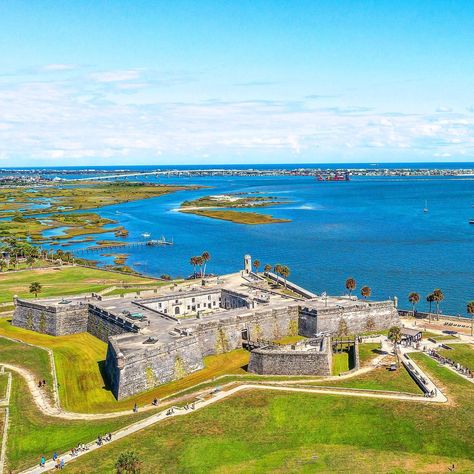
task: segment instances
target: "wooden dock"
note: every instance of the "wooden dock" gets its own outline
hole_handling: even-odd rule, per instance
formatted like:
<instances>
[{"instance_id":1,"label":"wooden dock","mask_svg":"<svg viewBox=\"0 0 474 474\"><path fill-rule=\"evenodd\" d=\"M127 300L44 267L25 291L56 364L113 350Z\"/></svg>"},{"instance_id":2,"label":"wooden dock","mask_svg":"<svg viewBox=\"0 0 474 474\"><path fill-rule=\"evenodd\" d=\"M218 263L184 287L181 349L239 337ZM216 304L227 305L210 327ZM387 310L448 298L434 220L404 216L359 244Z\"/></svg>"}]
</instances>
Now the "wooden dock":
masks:
<instances>
[{"instance_id":1,"label":"wooden dock","mask_svg":"<svg viewBox=\"0 0 474 474\"><path fill-rule=\"evenodd\" d=\"M117 241L116 243L112 243L104 245L97 245L73 251L75 253L83 253L104 251L116 249L127 248L133 248L141 246L167 246L174 245L173 241L166 241L164 238L159 240L153 240L133 242L123 242Z\"/></svg>"}]
</instances>

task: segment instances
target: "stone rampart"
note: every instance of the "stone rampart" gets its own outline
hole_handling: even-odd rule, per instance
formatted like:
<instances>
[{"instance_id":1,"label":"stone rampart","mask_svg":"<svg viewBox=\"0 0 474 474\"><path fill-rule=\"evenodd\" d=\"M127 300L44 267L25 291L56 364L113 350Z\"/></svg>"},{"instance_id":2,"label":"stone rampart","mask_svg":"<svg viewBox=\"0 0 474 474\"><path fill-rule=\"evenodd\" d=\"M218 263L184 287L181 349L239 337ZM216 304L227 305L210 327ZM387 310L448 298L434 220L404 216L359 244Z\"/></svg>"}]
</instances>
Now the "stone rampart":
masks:
<instances>
[{"instance_id":1,"label":"stone rampart","mask_svg":"<svg viewBox=\"0 0 474 474\"><path fill-rule=\"evenodd\" d=\"M88 305L81 302L73 302L53 305L41 304L26 300L16 299L12 325L46 334L57 336L84 332L87 330L88 312Z\"/></svg>"},{"instance_id":2,"label":"stone rampart","mask_svg":"<svg viewBox=\"0 0 474 474\"><path fill-rule=\"evenodd\" d=\"M106 361L106 371L110 386L115 396L119 400L150 389L159 385L176 380L204 367L203 359L197 338L193 336L181 338L174 342L163 345L159 343L147 345L143 344L134 351L125 354L120 353L117 342L122 338L127 336L110 337Z\"/></svg>"},{"instance_id":3,"label":"stone rampart","mask_svg":"<svg viewBox=\"0 0 474 474\"><path fill-rule=\"evenodd\" d=\"M343 326L346 328L348 334L355 334L386 329L392 326L400 323L398 313L392 301L372 302L361 301L345 305L324 307L319 307L308 305L300 308L299 330L299 334L307 337L311 337L320 332L327 332L331 334L337 334Z\"/></svg>"},{"instance_id":4,"label":"stone rampart","mask_svg":"<svg viewBox=\"0 0 474 474\"><path fill-rule=\"evenodd\" d=\"M329 338L324 338L320 348L316 348L304 350L281 348L277 346L270 346L252 350L249 366L249 372L263 375L316 375L326 376L331 375L332 363L332 350Z\"/></svg>"},{"instance_id":5,"label":"stone rampart","mask_svg":"<svg viewBox=\"0 0 474 474\"><path fill-rule=\"evenodd\" d=\"M263 308L225 315L220 319L200 322L194 330L199 342L203 355L208 355L228 352L242 347L243 339L263 339L272 340L287 336L298 334L298 305L289 305L281 308Z\"/></svg>"}]
</instances>

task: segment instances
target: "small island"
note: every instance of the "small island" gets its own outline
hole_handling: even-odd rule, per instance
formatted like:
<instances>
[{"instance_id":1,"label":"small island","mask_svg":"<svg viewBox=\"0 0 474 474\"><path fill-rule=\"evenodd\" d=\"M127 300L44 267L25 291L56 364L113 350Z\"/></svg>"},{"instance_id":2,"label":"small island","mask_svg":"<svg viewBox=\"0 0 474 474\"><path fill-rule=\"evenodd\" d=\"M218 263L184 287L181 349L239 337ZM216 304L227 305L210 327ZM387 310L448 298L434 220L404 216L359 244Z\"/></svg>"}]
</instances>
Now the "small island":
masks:
<instances>
[{"instance_id":1,"label":"small island","mask_svg":"<svg viewBox=\"0 0 474 474\"><path fill-rule=\"evenodd\" d=\"M284 223L289 222L292 220L276 218L268 214L244 211L237 211L232 209L243 209L269 207L288 203L288 201L269 196L263 196L258 193L231 193L229 194L205 196L191 201L184 201L181 205L179 211L185 213L190 213L200 216L229 221L236 223L251 225L261 224Z\"/></svg>"}]
</instances>

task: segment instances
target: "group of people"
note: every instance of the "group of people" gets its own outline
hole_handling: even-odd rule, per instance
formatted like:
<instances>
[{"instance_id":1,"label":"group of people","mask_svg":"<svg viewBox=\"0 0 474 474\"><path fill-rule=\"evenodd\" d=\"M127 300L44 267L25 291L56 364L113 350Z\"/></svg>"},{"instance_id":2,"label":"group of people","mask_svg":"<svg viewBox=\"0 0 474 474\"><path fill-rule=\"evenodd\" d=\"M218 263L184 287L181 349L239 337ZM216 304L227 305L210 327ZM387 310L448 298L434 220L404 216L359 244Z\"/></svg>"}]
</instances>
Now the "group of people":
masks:
<instances>
[{"instance_id":1,"label":"group of people","mask_svg":"<svg viewBox=\"0 0 474 474\"><path fill-rule=\"evenodd\" d=\"M70 456L73 457L77 456L81 452L83 452L89 450L89 447L83 443L79 443L76 448L72 448L71 451Z\"/></svg>"},{"instance_id":2,"label":"group of people","mask_svg":"<svg viewBox=\"0 0 474 474\"><path fill-rule=\"evenodd\" d=\"M112 440L112 433L108 433L108 434L103 435L105 436L98 435L97 441L97 445L100 446L105 442L108 442Z\"/></svg>"},{"instance_id":3,"label":"group of people","mask_svg":"<svg viewBox=\"0 0 474 474\"><path fill-rule=\"evenodd\" d=\"M60 470L64 469L65 463L64 459L62 457L61 460L56 452L53 455L53 460L55 464L55 469Z\"/></svg>"},{"instance_id":4,"label":"group of people","mask_svg":"<svg viewBox=\"0 0 474 474\"><path fill-rule=\"evenodd\" d=\"M42 379L44 380L39 380L38 383L38 387L41 388L46 386L46 380Z\"/></svg>"},{"instance_id":5,"label":"group of people","mask_svg":"<svg viewBox=\"0 0 474 474\"><path fill-rule=\"evenodd\" d=\"M53 460L55 464L55 469L64 469L65 463L64 459L63 458L59 458L58 454L55 452L53 455ZM45 467L46 461L46 460L44 456L42 456L40 462L40 467Z\"/></svg>"}]
</instances>

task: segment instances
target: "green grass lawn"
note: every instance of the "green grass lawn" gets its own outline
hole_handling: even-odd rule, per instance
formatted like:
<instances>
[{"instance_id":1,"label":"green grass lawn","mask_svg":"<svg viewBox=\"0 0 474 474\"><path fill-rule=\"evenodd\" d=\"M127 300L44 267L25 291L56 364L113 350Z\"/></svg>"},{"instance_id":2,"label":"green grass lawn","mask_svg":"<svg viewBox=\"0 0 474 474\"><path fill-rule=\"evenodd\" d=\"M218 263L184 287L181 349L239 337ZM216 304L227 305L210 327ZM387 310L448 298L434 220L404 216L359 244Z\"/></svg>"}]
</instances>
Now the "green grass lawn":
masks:
<instances>
[{"instance_id":1,"label":"green grass lawn","mask_svg":"<svg viewBox=\"0 0 474 474\"><path fill-rule=\"evenodd\" d=\"M51 373L51 367L48 354L45 350L8 340L0 337L0 362L9 363L24 367L34 374L36 380L46 380L46 392L51 395L51 392L53 381ZM0 324L4 324L5 320L0 320Z\"/></svg>"},{"instance_id":2,"label":"green grass lawn","mask_svg":"<svg viewBox=\"0 0 474 474\"><path fill-rule=\"evenodd\" d=\"M79 267L64 267L62 268L51 268L39 270L30 270L18 272L4 273L0 273L0 303L12 301L13 296L17 295L22 298L31 298L34 296L29 293L29 286L32 281L39 281L43 288L39 296L42 297L68 295L101 291L106 288L123 282L127 283L146 284L153 283L156 281L132 275L127 275L108 272L102 270Z\"/></svg>"},{"instance_id":3,"label":"green grass lawn","mask_svg":"<svg viewBox=\"0 0 474 474\"><path fill-rule=\"evenodd\" d=\"M5 372L4 374L0 374L0 400L5 398L6 396L6 392L8 381L8 376Z\"/></svg>"},{"instance_id":4,"label":"green grass lawn","mask_svg":"<svg viewBox=\"0 0 474 474\"><path fill-rule=\"evenodd\" d=\"M436 340L437 341L442 342L440 341L455 340L459 338L455 335L440 334L428 331L424 331L426 332L423 332L423 338L431 338Z\"/></svg>"},{"instance_id":5,"label":"green grass lawn","mask_svg":"<svg viewBox=\"0 0 474 474\"><path fill-rule=\"evenodd\" d=\"M373 359L379 355L380 343L363 343L359 345L359 358L361 367L368 365Z\"/></svg>"},{"instance_id":6,"label":"green grass lawn","mask_svg":"<svg viewBox=\"0 0 474 474\"><path fill-rule=\"evenodd\" d=\"M346 372L350 369L349 360L349 355L348 353L344 351L344 352L333 354L332 359L332 375L338 375L341 373Z\"/></svg>"},{"instance_id":7,"label":"green grass lawn","mask_svg":"<svg viewBox=\"0 0 474 474\"><path fill-rule=\"evenodd\" d=\"M464 366L474 370L474 346L469 344L452 344L448 347L452 347L452 350L447 349L443 349L437 350L441 355L457 362Z\"/></svg>"},{"instance_id":8,"label":"green grass lawn","mask_svg":"<svg viewBox=\"0 0 474 474\"><path fill-rule=\"evenodd\" d=\"M168 420L86 456L68 466L68 471L74 473L94 473L98 465L102 473L113 473L115 461L121 452L131 448L138 453L142 462L142 473L205 473L362 472L393 473L416 472L447 472L448 467L455 463L457 472L474 472L474 386L421 354L415 354L417 361L443 385L447 387L453 403L438 405L425 403L312 394L253 391L245 393L182 418Z\"/></svg>"},{"instance_id":9,"label":"green grass lawn","mask_svg":"<svg viewBox=\"0 0 474 474\"><path fill-rule=\"evenodd\" d=\"M418 386L413 380L402 364L396 371L388 371L388 364L395 361L394 357L393 360L389 359L384 365L364 374L359 375L356 377L334 381L312 383L312 385L319 385L372 390L398 391L420 395L423 393Z\"/></svg>"},{"instance_id":10,"label":"green grass lawn","mask_svg":"<svg viewBox=\"0 0 474 474\"><path fill-rule=\"evenodd\" d=\"M27 388L25 383L21 377L13 373L12 393L10 401L10 421L7 445L7 451L8 467L13 470L25 468L38 463L41 456L51 457L54 451L63 452L75 447L80 442L86 442L93 441L100 434L104 434L131 423L151 414L151 412L134 414L114 419L93 421L71 421L44 416L36 407Z\"/></svg>"}]
</instances>

